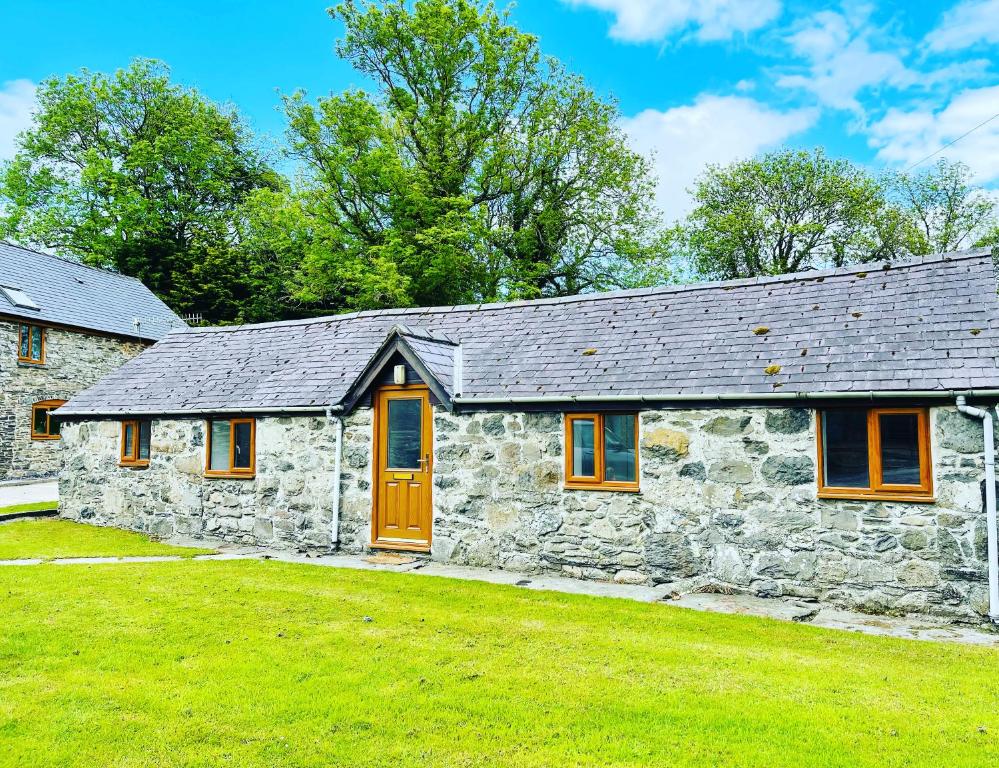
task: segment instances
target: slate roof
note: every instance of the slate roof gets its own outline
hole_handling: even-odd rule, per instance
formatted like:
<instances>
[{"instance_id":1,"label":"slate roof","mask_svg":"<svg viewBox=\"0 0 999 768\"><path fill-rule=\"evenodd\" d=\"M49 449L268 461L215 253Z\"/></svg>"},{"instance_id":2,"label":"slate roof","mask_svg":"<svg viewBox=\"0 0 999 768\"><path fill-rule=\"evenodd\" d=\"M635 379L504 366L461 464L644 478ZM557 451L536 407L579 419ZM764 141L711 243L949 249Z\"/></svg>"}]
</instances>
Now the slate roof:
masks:
<instances>
[{"instance_id":1,"label":"slate roof","mask_svg":"<svg viewBox=\"0 0 999 768\"><path fill-rule=\"evenodd\" d=\"M184 326L183 322L139 280L105 270L89 267L55 256L0 242L0 286L8 286L22 291L32 299L37 309L16 305L0 290L0 315L103 332L123 337L159 340L175 327ZM140 323L137 331L135 323L137 318Z\"/></svg>"},{"instance_id":2,"label":"slate roof","mask_svg":"<svg viewBox=\"0 0 999 768\"><path fill-rule=\"evenodd\" d=\"M63 415L320 408L340 403L395 325L406 324L460 341L463 361L462 403L494 398L587 397L671 398L766 397L823 393L949 392L999 388L999 303L992 255L986 249L934 256L894 266L870 265L770 278L486 305L363 312L313 320L224 328L195 328L174 333L93 387L81 393L59 412Z\"/></svg>"},{"instance_id":3,"label":"slate roof","mask_svg":"<svg viewBox=\"0 0 999 768\"><path fill-rule=\"evenodd\" d=\"M436 337L430 332L423 332L423 329L408 329L408 333L404 332L400 336L433 376L449 394L454 394L454 356L457 345L448 339Z\"/></svg>"}]
</instances>

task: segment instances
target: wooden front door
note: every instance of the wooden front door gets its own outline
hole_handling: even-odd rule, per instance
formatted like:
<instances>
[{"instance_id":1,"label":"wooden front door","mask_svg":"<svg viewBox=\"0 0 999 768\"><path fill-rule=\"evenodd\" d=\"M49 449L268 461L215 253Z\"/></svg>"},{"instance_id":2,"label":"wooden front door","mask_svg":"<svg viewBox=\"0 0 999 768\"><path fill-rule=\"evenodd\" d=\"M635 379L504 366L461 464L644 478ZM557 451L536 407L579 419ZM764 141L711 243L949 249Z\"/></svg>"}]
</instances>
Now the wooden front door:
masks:
<instances>
[{"instance_id":1,"label":"wooden front door","mask_svg":"<svg viewBox=\"0 0 999 768\"><path fill-rule=\"evenodd\" d=\"M375 412L375 435L374 500L372 542L377 547L420 550L428 550L431 540L432 513L431 498L433 433L429 389L424 386L383 387L376 393Z\"/></svg>"}]
</instances>

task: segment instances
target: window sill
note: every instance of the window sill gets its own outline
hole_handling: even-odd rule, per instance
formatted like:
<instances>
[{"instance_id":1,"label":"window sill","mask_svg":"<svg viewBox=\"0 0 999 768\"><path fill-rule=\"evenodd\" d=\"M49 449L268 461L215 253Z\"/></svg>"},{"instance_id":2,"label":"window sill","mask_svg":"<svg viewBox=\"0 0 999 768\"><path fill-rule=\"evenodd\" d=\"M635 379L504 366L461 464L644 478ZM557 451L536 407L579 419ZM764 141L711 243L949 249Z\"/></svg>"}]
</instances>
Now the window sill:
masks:
<instances>
[{"instance_id":1,"label":"window sill","mask_svg":"<svg viewBox=\"0 0 999 768\"><path fill-rule=\"evenodd\" d=\"M57 441L61 439L61 436L32 435L31 438L32 441Z\"/></svg>"},{"instance_id":2,"label":"window sill","mask_svg":"<svg viewBox=\"0 0 999 768\"><path fill-rule=\"evenodd\" d=\"M17 363L18 367L29 368L42 368L46 367L46 363L43 361L34 361L18 359Z\"/></svg>"},{"instance_id":3,"label":"window sill","mask_svg":"<svg viewBox=\"0 0 999 768\"><path fill-rule=\"evenodd\" d=\"M639 486L625 485L603 484L566 483L562 486L566 490L587 490L596 491L634 493L640 493L641 490Z\"/></svg>"},{"instance_id":4,"label":"window sill","mask_svg":"<svg viewBox=\"0 0 999 768\"><path fill-rule=\"evenodd\" d=\"M246 472L241 473L231 472L204 472L203 477L207 479L228 479L251 480L255 478L255 472L246 473Z\"/></svg>"},{"instance_id":5,"label":"window sill","mask_svg":"<svg viewBox=\"0 0 999 768\"><path fill-rule=\"evenodd\" d=\"M893 502L923 503L928 504L936 503L936 497L932 495L908 493L876 492L869 493L853 492L820 491L817 496L822 500L844 500L874 502L886 501Z\"/></svg>"},{"instance_id":6,"label":"window sill","mask_svg":"<svg viewBox=\"0 0 999 768\"><path fill-rule=\"evenodd\" d=\"M149 469L149 461L141 461L139 462L120 462L118 466L122 468L133 469Z\"/></svg>"}]
</instances>

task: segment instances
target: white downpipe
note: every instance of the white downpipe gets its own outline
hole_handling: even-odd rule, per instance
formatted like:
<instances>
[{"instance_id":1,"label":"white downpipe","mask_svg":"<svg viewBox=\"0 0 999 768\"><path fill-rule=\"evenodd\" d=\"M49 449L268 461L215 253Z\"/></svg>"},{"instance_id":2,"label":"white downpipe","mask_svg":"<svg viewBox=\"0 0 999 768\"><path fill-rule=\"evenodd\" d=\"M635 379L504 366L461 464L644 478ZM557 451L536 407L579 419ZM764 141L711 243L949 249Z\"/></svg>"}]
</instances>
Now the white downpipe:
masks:
<instances>
[{"instance_id":1,"label":"white downpipe","mask_svg":"<svg viewBox=\"0 0 999 768\"><path fill-rule=\"evenodd\" d=\"M333 483L331 498L331 521L330 525L331 541L331 548L336 548L339 543L339 531L341 484L344 427L342 415L333 415L333 408L326 408L326 414L327 420L334 424L336 433L336 444L334 458Z\"/></svg>"},{"instance_id":2,"label":"white downpipe","mask_svg":"<svg viewBox=\"0 0 999 768\"><path fill-rule=\"evenodd\" d=\"M956 402L958 410L963 414L982 420L984 431L985 492L986 500L989 601L989 616L994 621L999 621L999 530L997 530L997 517L995 479L995 458L993 418L990 412L984 409L968 406L964 396L958 396Z\"/></svg>"}]
</instances>

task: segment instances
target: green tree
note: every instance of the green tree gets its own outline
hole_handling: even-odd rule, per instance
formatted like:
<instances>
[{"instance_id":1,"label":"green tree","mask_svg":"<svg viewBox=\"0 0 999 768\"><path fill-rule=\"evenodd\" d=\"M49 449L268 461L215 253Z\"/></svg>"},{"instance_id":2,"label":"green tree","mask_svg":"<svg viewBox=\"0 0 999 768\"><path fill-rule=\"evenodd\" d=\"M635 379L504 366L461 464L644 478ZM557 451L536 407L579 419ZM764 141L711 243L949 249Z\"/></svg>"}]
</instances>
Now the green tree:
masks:
<instances>
[{"instance_id":1,"label":"green tree","mask_svg":"<svg viewBox=\"0 0 999 768\"><path fill-rule=\"evenodd\" d=\"M235 110L214 104L195 91L171 84L167 67L157 62L141 59L112 75L88 72L47 80L37 90L39 106L32 126L19 136L17 155L0 169L0 235L79 256L85 261L138 277L178 312L201 312L213 320L243 319L242 303L266 280L259 264L246 263L247 255L233 255L239 210L251 191L277 186L279 181L255 148L249 131ZM250 314L273 318L274 306Z\"/></svg>"},{"instance_id":2,"label":"green tree","mask_svg":"<svg viewBox=\"0 0 999 768\"><path fill-rule=\"evenodd\" d=\"M999 221L993 226L984 232L974 243L974 247L990 247L999 252Z\"/></svg>"},{"instance_id":3,"label":"green tree","mask_svg":"<svg viewBox=\"0 0 999 768\"><path fill-rule=\"evenodd\" d=\"M814 268L898 257L903 251L904 216L888 203L886 184L845 160L829 159L821 149L813 151L782 150L725 166L710 166L696 183L693 193L695 207L680 228L677 240L689 254L695 272L701 277L728 279L782 274Z\"/></svg>"},{"instance_id":4,"label":"green tree","mask_svg":"<svg viewBox=\"0 0 999 768\"><path fill-rule=\"evenodd\" d=\"M989 230L999 230L996 202L971 183L971 171L966 165L941 159L931 169L917 174L899 173L894 176L894 192L907 215L906 243L908 250L915 254L942 253L966 248L978 242L992 245Z\"/></svg>"},{"instance_id":5,"label":"green tree","mask_svg":"<svg viewBox=\"0 0 999 768\"><path fill-rule=\"evenodd\" d=\"M390 0L377 4L348 0L330 11L347 28L337 52L376 85L373 95L356 89L311 103L300 92L286 99L291 152L302 168L295 196L310 235L299 280L299 297L331 307L448 303L566 294L616 285L653 251L658 223L652 205L653 182L646 161L628 148L616 105L602 100L555 61L542 56L536 38L518 31L492 3L481 0Z\"/></svg>"}]
</instances>

